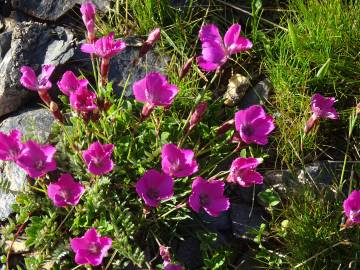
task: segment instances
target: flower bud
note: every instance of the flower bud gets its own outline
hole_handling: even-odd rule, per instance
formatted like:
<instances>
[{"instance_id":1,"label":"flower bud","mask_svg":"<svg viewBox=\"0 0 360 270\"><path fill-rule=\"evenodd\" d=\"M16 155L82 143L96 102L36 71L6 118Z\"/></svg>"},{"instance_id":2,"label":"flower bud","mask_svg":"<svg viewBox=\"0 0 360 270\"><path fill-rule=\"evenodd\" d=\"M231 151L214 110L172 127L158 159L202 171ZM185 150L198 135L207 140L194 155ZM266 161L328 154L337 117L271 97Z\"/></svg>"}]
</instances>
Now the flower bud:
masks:
<instances>
[{"instance_id":1,"label":"flower bud","mask_svg":"<svg viewBox=\"0 0 360 270\"><path fill-rule=\"evenodd\" d=\"M307 134L310 132L317 122L318 118L314 113L308 120L306 123L305 127L304 128L304 133Z\"/></svg>"},{"instance_id":2,"label":"flower bud","mask_svg":"<svg viewBox=\"0 0 360 270\"><path fill-rule=\"evenodd\" d=\"M207 102L202 102L200 103L199 103L195 109L195 110L191 116L189 126L189 130L193 129L201 120L206 111L208 107L208 106Z\"/></svg>"},{"instance_id":3,"label":"flower bud","mask_svg":"<svg viewBox=\"0 0 360 270\"><path fill-rule=\"evenodd\" d=\"M155 28L157 29L152 30L147 39L143 44L139 51L139 58L143 57L151 48L157 40L159 40L161 36L161 32L160 28Z\"/></svg>"},{"instance_id":4,"label":"flower bud","mask_svg":"<svg viewBox=\"0 0 360 270\"><path fill-rule=\"evenodd\" d=\"M146 103L143 107L141 114L141 119L142 121L149 117L154 108L154 107L147 104Z\"/></svg>"},{"instance_id":5,"label":"flower bud","mask_svg":"<svg viewBox=\"0 0 360 270\"><path fill-rule=\"evenodd\" d=\"M221 135L225 133L229 130L234 127L235 121L236 120L232 119L222 124L217 130L217 134L218 136Z\"/></svg>"},{"instance_id":6,"label":"flower bud","mask_svg":"<svg viewBox=\"0 0 360 270\"><path fill-rule=\"evenodd\" d=\"M183 66L179 74L179 79L181 80L186 76L190 69L192 63L195 58L196 57L192 57L190 58L189 58Z\"/></svg>"}]
</instances>

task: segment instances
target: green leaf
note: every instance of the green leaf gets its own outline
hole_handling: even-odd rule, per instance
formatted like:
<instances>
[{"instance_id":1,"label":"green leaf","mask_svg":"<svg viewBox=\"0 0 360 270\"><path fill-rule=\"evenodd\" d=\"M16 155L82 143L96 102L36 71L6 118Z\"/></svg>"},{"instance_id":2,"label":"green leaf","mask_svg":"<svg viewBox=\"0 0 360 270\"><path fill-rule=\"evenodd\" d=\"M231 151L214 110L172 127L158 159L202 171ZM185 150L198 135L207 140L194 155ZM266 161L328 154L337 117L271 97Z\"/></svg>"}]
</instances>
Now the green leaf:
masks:
<instances>
[{"instance_id":1,"label":"green leaf","mask_svg":"<svg viewBox=\"0 0 360 270\"><path fill-rule=\"evenodd\" d=\"M278 205L281 201L280 198L276 192L272 189L267 189L264 191L259 193L258 196L262 201L271 207Z\"/></svg>"},{"instance_id":2,"label":"green leaf","mask_svg":"<svg viewBox=\"0 0 360 270\"><path fill-rule=\"evenodd\" d=\"M329 58L321 67L318 72L317 71L316 77L320 79L324 78L324 77L328 72L328 71L330 64L331 59Z\"/></svg>"}]
</instances>

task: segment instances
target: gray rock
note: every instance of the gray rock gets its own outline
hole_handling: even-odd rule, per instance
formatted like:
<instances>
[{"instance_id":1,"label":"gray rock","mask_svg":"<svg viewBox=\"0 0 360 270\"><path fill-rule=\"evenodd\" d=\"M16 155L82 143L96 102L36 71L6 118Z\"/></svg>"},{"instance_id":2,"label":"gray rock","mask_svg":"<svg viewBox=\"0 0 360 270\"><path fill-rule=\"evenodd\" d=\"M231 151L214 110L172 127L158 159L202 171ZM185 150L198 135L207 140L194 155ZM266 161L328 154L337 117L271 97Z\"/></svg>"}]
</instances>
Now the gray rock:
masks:
<instances>
[{"instance_id":1,"label":"gray rock","mask_svg":"<svg viewBox=\"0 0 360 270\"><path fill-rule=\"evenodd\" d=\"M274 188L274 190L278 192L282 198L283 197L289 192L289 191L294 189L298 184L296 177L290 170L270 170L272 171L267 171L264 175L264 182L265 186Z\"/></svg>"},{"instance_id":2,"label":"gray rock","mask_svg":"<svg viewBox=\"0 0 360 270\"><path fill-rule=\"evenodd\" d=\"M141 59L136 65L132 65L134 59L137 58L141 44L141 40L134 38L130 38L125 40L127 45L126 49L111 59L110 65L109 76L109 81L112 81L114 90L117 95L120 96L125 86L126 88L124 96L128 97L132 96L132 86L134 82L143 78L148 72L153 71L157 71L162 72L166 74L164 71L167 62L165 58L159 55L151 50L143 57ZM128 81L127 85L126 83L127 79Z\"/></svg>"},{"instance_id":3,"label":"gray rock","mask_svg":"<svg viewBox=\"0 0 360 270\"><path fill-rule=\"evenodd\" d=\"M23 139L32 139L40 143L45 143L49 136L54 119L51 113L47 109L28 109L24 110L19 113L8 118L3 121L0 126L0 131L1 131L7 134L14 129L19 129L23 135ZM14 162L6 162L0 161L0 179L5 180L9 183L10 193L6 193L0 189L0 220L5 219L12 212L11 207L16 198L16 194L24 190L26 179L26 175L23 170L18 167Z\"/></svg>"},{"instance_id":4,"label":"gray rock","mask_svg":"<svg viewBox=\"0 0 360 270\"><path fill-rule=\"evenodd\" d=\"M176 259L188 270L197 269L202 266L202 258L200 248L200 243L198 239L194 238L185 238L184 240L179 242L177 248L173 249L175 251L174 254L176 255Z\"/></svg>"},{"instance_id":5,"label":"gray rock","mask_svg":"<svg viewBox=\"0 0 360 270\"><path fill-rule=\"evenodd\" d=\"M251 229L258 229L262 223L266 223L265 218L266 214L265 210L261 207L256 205L251 210L252 206L246 203L232 203L230 207L230 212L232 223L232 227L234 235L238 237L242 237Z\"/></svg>"},{"instance_id":6,"label":"gray rock","mask_svg":"<svg viewBox=\"0 0 360 270\"><path fill-rule=\"evenodd\" d=\"M71 31L62 27L50 28L45 24L33 22L23 22L16 25L12 34L11 46L4 56L0 64L0 116L14 111L27 102L27 100L35 94L30 91L23 88L19 83L21 75L20 70L21 66L27 65L32 67L39 72L42 64L51 64L60 65L65 63L74 55L73 40L73 35Z\"/></svg>"},{"instance_id":7,"label":"gray rock","mask_svg":"<svg viewBox=\"0 0 360 270\"><path fill-rule=\"evenodd\" d=\"M5 32L0 34L0 63L1 63L5 55L9 50L11 46L11 42L12 32Z\"/></svg>"},{"instance_id":8,"label":"gray rock","mask_svg":"<svg viewBox=\"0 0 360 270\"><path fill-rule=\"evenodd\" d=\"M339 179L341 175L342 166L342 162L338 163L329 161L317 161L310 164L305 165L305 169L299 170L298 174L298 178L299 182L303 184L307 183L311 183L315 182L316 184L325 185L332 185L333 181Z\"/></svg>"},{"instance_id":9,"label":"gray rock","mask_svg":"<svg viewBox=\"0 0 360 270\"><path fill-rule=\"evenodd\" d=\"M74 1L64 0L11 0L12 7L25 13L29 15L42 20L55 21L62 16L71 9L75 5Z\"/></svg>"},{"instance_id":10,"label":"gray rock","mask_svg":"<svg viewBox=\"0 0 360 270\"><path fill-rule=\"evenodd\" d=\"M202 220L204 224L209 230L217 232L220 231L225 231L231 229L231 222L230 215L229 211L224 211L217 217L213 217L209 215L204 211L200 211L199 216L201 220Z\"/></svg>"},{"instance_id":11,"label":"gray rock","mask_svg":"<svg viewBox=\"0 0 360 270\"><path fill-rule=\"evenodd\" d=\"M240 109L246 108L252 105L260 104L264 103L268 99L270 91L271 91L272 87L270 80L266 78L255 85L253 88L249 89L241 100L239 105Z\"/></svg>"},{"instance_id":12,"label":"gray rock","mask_svg":"<svg viewBox=\"0 0 360 270\"><path fill-rule=\"evenodd\" d=\"M111 0L92 0L92 2L96 5L97 9L101 11L102 12L106 12L110 9L112 1L113 2L115 1ZM89 1L87 0L77 0L76 3L81 4L84 2Z\"/></svg>"}]
</instances>

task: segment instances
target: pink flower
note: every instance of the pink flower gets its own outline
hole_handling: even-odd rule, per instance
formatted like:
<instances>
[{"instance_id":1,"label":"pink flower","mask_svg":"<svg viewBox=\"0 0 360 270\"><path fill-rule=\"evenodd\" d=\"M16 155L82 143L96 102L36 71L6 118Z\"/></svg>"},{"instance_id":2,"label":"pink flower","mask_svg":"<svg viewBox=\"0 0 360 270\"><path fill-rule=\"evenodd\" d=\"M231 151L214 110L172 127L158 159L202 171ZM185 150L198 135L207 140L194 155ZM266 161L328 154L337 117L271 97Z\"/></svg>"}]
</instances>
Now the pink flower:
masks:
<instances>
[{"instance_id":1,"label":"pink flower","mask_svg":"<svg viewBox=\"0 0 360 270\"><path fill-rule=\"evenodd\" d=\"M160 253L160 257L161 256L163 260L164 270L183 270L183 267L179 265L171 263L171 257L169 249L170 248L162 245L160 245L159 249Z\"/></svg>"},{"instance_id":2,"label":"pink flower","mask_svg":"<svg viewBox=\"0 0 360 270\"><path fill-rule=\"evenodd\" d=\"M207 181L201 177L197 177L192 184L192 193L189 198L189 205L195 212L199 213L202 208L210 215L215 217L219 216L222 211L226 211L230 205L229 199L223 195L224 191L224 182L217 180L211 180Z\"/></svg>"},{"instance_id":3,"label":"pink flower","mask_svg":"<svg viewBox=\"0 0 360 270\"><path fill-rule=\"evenodd\" d=\"M336 101L334 97L331 97L327 98L317 93L312 96L311 101L311 107L312 111L316 116L318 118L327 119L331 119L335 120L339 118L339 116L336 110L333 106Z\"/></svg>"},{"instance_id":4,"label":"pink flower","mask_svg":"<svg viewBox=\"0 0 360 270\"><path fill-rule=\"evenodd\" d=\"M75 92L78 88L83 87L87 87L88 84L88 80L86 79L78 79L72 71L67 71L63 74L62 78L57 84L59 88L66 96L70 96L71 93Z\"/></svg>"},{"instance_id":5,"label":"pink flower","mask_svg":"<svg viewBox=\"0 0 360 270\"><path fill-rule=\"evenodd\" d=\"M261 163L255 158L250 158L237 158L233 161L230 169L230 173L227 179L228 182L238 183L240 186L245 187L249 187L253 185L254 184L262 184L263 182L263 176L259 173L255 171L256 167Z\"/></svg>"},{"instance_id":6,"label":"pink flower","mask_svg":"<svg viewBox=\"0 0 360 270\"><path fill-rule=\"evenodd\" d=\"M107 173L113 170L114 164L111 158L112 153L114 148L114 144L102 144L98 141L96 141L89 146L88 150L84 151L83 154L83 158L87 166L89 172L95 175L102 175Z\"/></svg>"},{"instance_id":7,"label":"pink flower","mask_svg":"<svg viewBox=\"0 0 360 270\"><path fill-rule=\"evenodd\" d=\"M178 148L175 144L165 144L162 149L162 168L163 172L173 177L184 177L189 176L193 174L198 171L198 166L196 161L194 158L194 151L187 149L182 149Z\"/></svg>"},{"instance_id":8,"label":"pink flower","mask_svg":"<svg viewBox=\"0 0 360 270\"><path fill-rule=\"evenodd\" d=\"M161 35L161 31L160 28L155 28L157 29L152 30L149 35L146 41L144 42L139 51L139 58L145 55L151 48L155 43L156 41L160 39Z\"/></svg>"},{"instance_id":9,"label":"pink flower","mask_svg":"<svg viewBox=\"0 0 360 270\"><path fill-rule=\"evenodd\" d=\"M30 67L26 66L22 66L20 70L22 72L22 76L20 79L20 83L26 88L33 91L46 91L52 87L52 83L49 80L50 76L51 76L55 68L55 66L50 64L48 65L43 65L42 68L42 72L39 77L40 78L37 78L34 70Z\"/></svg>"},{"instance_id":10,"label":"pink flower","mask_svg":"<svg viewBox=\"0 0 360 270\"><path fill-rule=\"evenodd\" d=\"M0 132L0 160L6 161L10 160L15 161L17 160L20 154L23 147L23 145L21 141L21 135L20 131L15 129L11 131L9 135L3 134L5 133Z\"/></svg>"},{"instance_id":11,"label":"pink flower","mask_svg":"<svg viewBox=\"0 0 360 270\"><path fill-rule=\"evenodd\" d=\"M184 269L181 265L169 263L164 263L164 270L184 270Z\"/></svg>"},{"instance_id":12,"label":"pink flower","mask_svg":"<svg viewBox=\"0 0 360 270\"><path fill-rule=\"evenodd\" d=\"M95 228L91 228L85 233L83 237L73 238L70 243L72 250L76 253L75 258L75 262L80 265L85 264L89 264L95 266L101 265L103 259L107 254L108 250L112 247L112 242L111 238L105 237L101 237L97 232Z\"/></svg>"},{"instance_id":13,"label":"pink flower","mask_svg":"<svg viewBox=\"0 0 360 270\"><path fill-rule=\"evenodd\" d=\"M136 186L136 191L140 197L144 200L145 204L152 207L157 207L160 201L173 197L173 189L174 181L170 176L166 174L160 173L154 169L150 169L137 181Z\"/></svg>"},{"instance_id":14,"label":"pink flower","mask_svg":"<svg viewBox=\"0 0 360 270\"><path fill-rule=\"evenodd\" d=\"M148 74L143 79L138 81L133 84L133 90L135 97L135 99L139 102L145 103L143 113L146 109L148 115L154 107L159 106L167 106L171 105L174 99L178 92L178 88L174 85L168 83L165 76L157 72L152 72Z\"/></svg>"},{"instance_id":15,"label":"pink flower","mask_svg":"<svg viewBox=\"0 0 360 270\"><path fill-rule=\"evenodd\" d=\"M42 177L48 172L56 170L57 166L54 157L55 151L56 153L56 148L50 145L40 145L33 141L29 140L23 146L22 152L16 162L21 168L25 170L30 177L34 178L38 177Z\"/></svg>"},{"instance_id":16,"label":"pink flower","mask_svg":"<svg viewBox=\"0 0 360 270\"><path fill-rule=\"evenodd\" d=\"M79 88L74 91L76 92L71 93L70 96L70 104L73 109L80 112L89 112L94 110L97 109L97 105L95 103L96 98L96 94L93 92L87 89L87 87L79 87Z\"/></svg>"},{"instance_id":17,"label":"pink flower","mask_svg":"<svg viewBox=\"0 0 360 270\"><path fill-rule=\"evenodd\" d=\"M91 44L95 39L95 23L96 7L91 1L87 1L82 4L80 8L80 11L82 15L82 19L86 27L88 34L88 40Z\"/></svg>"},{"instance_id":18,"label":"pink flower","mask_svg":"<svg viewBox=\"0 0 360 270\"><path fill-rule=\"evenodd\" d=\"M125 49L126 45L124 41L120 40L114 40L114 32L112 32L107 36L105 36L97 40L96 40L94 44L82 44L81 47L81 51L85 53L93 53L102 58L104 58L108 59L114 56Z\"/></svg>"},{"instance_id":19,"label":"pink flower","mask_svg":"<svg viewBox=\"0 0 360 270\"><path fill-rule=\"evenodd\" d=\"M253 105L246 109L239 111L235 113L235 127L239 134L242 141L247 144L253 143L261 145L266 145L268 142L268 136L275 128L274 122L272 116L266 114L262 106L258 105Z\"/></svg>"},{"instance_id":20,"label":"pink flower","mask_svg":"<svg viewBox=\"0 0 360 270\"><path fill-rule=\"evenodd\" d=\"M304 132L307 133L312 129L319 119L330 119L334 120L339 119L339 116L336 110L333 106L336 101L334 97L331 97L327 98L317 93L312 96L311 101L311 109L313 113L312 115L307 122L305 127Z\"/></svg>"},{"instance_id":21,"label":"pink flower","mask_svg":"<svg viewBox=\"0 0 360 270\"><path fill-rule=\"evenodd\" d=\"M48 197L52 200L55 206L60 207L65 207L71 205L77 205L82 195L85 191L84 186L79 183L74 181L73 177L69 174L63 174L58 180L57 182L49 184L47 190Z\"/></svg>"},{"instance_id":22,"label":"pink flower","mask_svg":"<svg viewBox=\"0 0 360 270\"><path fill-rule=\"evenodd\" d=\"M354 190L343 203L343 206L346 217L348 218L347 223L350 225L356 224L360 224L360 190Z\"/></svg>"},{"instance_id":23,"label":"pink flower","mask_svg":"<svg viewBox=\"0 0 360 270\"><path fill-rule=\"evenodd\" d=\"M239 24L233 24L227 31L225 35L223 40L216 25L212 24L207 24L202 27L199 33L199 38L202 43L202 55L196 58L199 65L203 70L208 71L212 71L217 69L224 64L231 55L234 54L251 49L252 45L251 41L240 35L241 27Z\"/></svg>"}]
</instances>

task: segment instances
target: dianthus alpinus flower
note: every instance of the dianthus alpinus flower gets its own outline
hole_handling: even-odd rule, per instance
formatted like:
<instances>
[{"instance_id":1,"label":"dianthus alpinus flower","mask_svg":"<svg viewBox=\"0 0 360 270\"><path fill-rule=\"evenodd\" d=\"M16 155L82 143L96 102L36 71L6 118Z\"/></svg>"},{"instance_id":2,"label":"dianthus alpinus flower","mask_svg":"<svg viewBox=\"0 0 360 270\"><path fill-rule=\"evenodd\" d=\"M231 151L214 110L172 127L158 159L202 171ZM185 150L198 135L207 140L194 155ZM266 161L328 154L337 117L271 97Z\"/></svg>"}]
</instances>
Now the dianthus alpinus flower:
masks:
<instances>
[{"instance_id":1,"label":"dianthus alpinus flower","mask_svg":"<svg viewBox=\"0 0 360 270\"><path fill-rule=\"evenodd\" d=\"M95 39L95 23L96 7L91 1L87 1L83 3L80 8L80 11L82 15L82 19L87 30L87 36L88 42L93 43Z\"/></svg>"},{"instance_id":2,"label":"dianthus alpinus flower","mask_svg":"<svg viewBox=\"0 0 360 270\"><path fill-rule=\"evenodd\" d=\"M74 181L73 177L69 174L63 174L58 180L57 182L49 184L47 190L48 197L52 200L55 206L60 207L65 207L71 205L73 206L78 204L82 195L85 191L84 186L79 183Z\"/></svg>"},{"instance_id":3,"label":"dianthus alpinus flower","mask_svg":"<svg viewBox=\"0 0 360 270\"><path fill-rule=\"evenodd\" d=\"M0 132L0 160L7 161L11 160L15 162L18 158L20 154L23 147L23 145L21 141L21 135L20 131L15 129L10 132L8 136L2 132Z\"/></svg>"},{"instance_id":4,"label":"dianthus alpinus flower","mask_svg":"<svg viewBox=\"0 0 360 270\"><path fill-rule=\"evenodd\" d=\"M156 207L159 205L160 201L165 200L173 196L173 191L174 181L169 175L165 174L159 172L154 169L150 169L137 181L136 186L136 191L139 196L144 200L145 204L152 207Z\"/></svg>"},{"instance_id":5,"label":"dianthus alpinus flower","mask_svg":"<svg viewBox=\"0 0 360 270\"><path fill-rule=\"evenodd\" d=\"M142 112L142 117L147 118L155 106L167 106L171 105L173 101L179 90L178 90L177 86L168 83L166 77L161 74L157 72L150 72L142 79L138 81L133 84L133 90L135 97L136 101L140 102L145 103Z\"/></svg>"},{"instance_id":6,"label":"dianthus alpinus flower","mask_svg":"<svg viewBox=\"0 0 360 270\"><path fill-rule=\"evenodd\" d=\"M184 177L189 176L193 174L198 171L198 166L196 161L194 158L194 151L187 149L182 149L178 148L175 144L165 144L162 149L162 168L163 172L173 177Z\"/></svg>"},{"instance_id":7,"label":"dianthus alpinus flower","mask_svg":"<svg viewBox=\"0 0 360 270\"><path fill-rule=\"evenodd\" d=\"M249 187L255 184L262 184L263 182L263 176L259 173L255 171L256 167L260 164L259 160L255 158L250 157L248 158L237 158L233 161L230 169L230 173L227 179L228 182L235 183L239 184L242 187Z\"/></svg>"},{"instance_id":8,"label":"dianthus alpinus flower","mask_svg":"<svg viewBox=\"0 0 360 270\"><path fill-rule=\"evenodd\" d=\"M343 203L343 206L345 214L347 218L347 222L346 223L351 226L351 225L356 224L360 224L360 190L354 190Z\"/></svg>"},{"instance_id":9,"label":"dianthus alpinus flower","mask_svg":"<svg viewBox=\"0 0 360 270\"><path fill-rule=\"evenodd\" d=\"M98 140L90 145L88 149L83 152L83 158L87 166L89 172L93 174L94 175L103 175L113 170L114 164L111 158L112 153L114 148L114 144L101 144Z\"/></svg>"},{"instance_id":10,"label":"dianthus alpinus flower","mask_svg":"<svg viewBox=\"0 0 360 270\"><path fill-rule=\"evenodd\" d=\"M224 191L224 187L225 185L223 181L217 180L206 180L201 177L197 177L192 184L192 192L189 198L189 205L195 212L199 213L202 208L210 215L215 217L219 216L222 211L226 211L230 205L229 199L223 195Z\"/></svg>"},{"instance_id":11,"label":"dianthus alpinus flower","mask_svg":"<svg viewBox=\"0 0 360 270\"><path fill-rule=\"evenodd\" d=\"M248 144L253 143L261 145L266 145L268 142L268 136L275 128L274 122L272 116L266 114L262 106L258 105L253 105L246 109L239 111L235 113L235 127L239 134L242 142Z\"/></svg>"},{"instance_id":12,"label":"dianthus alpinus flower","mask_svg":"<svg viewBox=\"0 0 360 270\"><path fill-rule=\"evenodd\" d=\"M72 71L66 71L63 75L61 80L57 82L57 84L62 93L67 96L70 96L70 94L75 92L78 88L87 87L88 83L88 80L86 79L78 79Z\"/></svg>"},{"instance_id":13,"label":"dianthus alpinus flower","mask_svg":"<svg viewBox=\"0 0 360 270\"><path fill-rule=\"evenodd\" d=\"M157 41L161 38L161 32L160 28L156 28L150 32L148 37L146 41L144 42L139 51L139 58L144 56L151 48L155 43Z\"/></svg>"},{"instance_id":14,"label":"dianthus alpinus flower","mask_svg":"<svg viewBox=\"0 0 360 270\"><path fill-rule=\"evenodd\" d=\"M91 228L85 233L83 237L73 238L70 243L72 250L76 253L75 258L75 262L80 265L87 264L94 265L92 266L97 266L101 264L108 251L112 245L112 239L107 237L101 237L97 232L95 228Z\"/></svg>"},{"instance_id":15,"label":"dianthus alpinus flower","mask_svg":"<svg viewBox=\"0 0 360 270\"><path fill-rule=\"evenodd\" d=\"M213 71L225 64L229 57L234 54L251 49L252 45L251 41L240 35L241 27L239 24L233 24L227 31L225 35L223 40L216 25L212 24L208 24L201 27L199 34L199 38L202 43L202 55L197 58L198 65L205 71Z\"/></svg>"},{"instance_id":16,"label":"dianthus alpinus flower","mask_svg":"<svg viewBox=\"0 0 360 270\"><path fill-rule=\"evenodd\" d=\"M25 170L30 177L34 178L38 177L42 177L48 172L56 170L57 166L54 157L55 151L56 153L56 148L50 145L40 145L33 141L30 140L23 144L23 148L19 157L16 162L21 168Z\"/></svg>"},{"instance_id":17,"label":"dianthus alpinus flower","mask_svg":"<svg viewBox=\"0 0 360 270\"><path fill-rule=\"evenodd\" d=\"M81 46L81 50L86 53L93 53L102 58L101 66L100 70L102 82L103 86L107 83L107 79L109 68L110 58L114 56L125 49L126 45L125 41L119 40L114 40L114 31L107 36L105 36L95 41L95 43L89 44L84 44Z\"/></svg>"},{"instance_id":18,"label":"dianthus alpinus flower","mask_svg":"<svg viewBox=\"0 0 360 270\"><path fill-rule=\"evenodd\" d=\"M339 116L336 110L333 106L336 101L334 97L325 97L317 93L312 96L311 101L311 109L313 113L312 115L307 122L303 132L307 133L313 128L316 122L320 119L330 119L335 120L339 118Z\"/></svg>"},{"instance_id":19,"label":"dianthus alpinus flower","mask_svg":"<svg viewBox=\"0 0 360 270\"><path fill-rule=\"evenodd\" d=\"M96 94L92 91L88 90L86 86L82 87L80 87L70 94L70 104L73 109L80 112L89 112L93 111L97 109L97 105L95 103L96 98Z\"/></svg>"}]
</instances>

